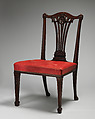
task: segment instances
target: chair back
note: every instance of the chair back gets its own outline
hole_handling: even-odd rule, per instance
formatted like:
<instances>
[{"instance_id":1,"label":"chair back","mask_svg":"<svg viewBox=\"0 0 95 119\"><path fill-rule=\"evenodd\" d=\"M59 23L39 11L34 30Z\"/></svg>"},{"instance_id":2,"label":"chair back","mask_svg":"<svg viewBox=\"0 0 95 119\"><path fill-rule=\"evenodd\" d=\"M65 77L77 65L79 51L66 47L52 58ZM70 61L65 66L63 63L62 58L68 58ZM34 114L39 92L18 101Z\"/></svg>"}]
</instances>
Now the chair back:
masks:
<instances>
[{"instance_id":1,"label":"chair back","mask_svg":"<svg viewBox=\"0 0 95 119\"><path fill-rule=\"evenodd\" d=\"M45 60L45 51L46 47L45 49L46 45L46 20L47 18L51 19L53 23L55 28L56 38L56 48L53 59L51 60L60 61L66 61L66 54L65 50L67 37L70 26L76 18L78 21L77 33L76 38L75 48L73 62L78 63L78 56L79 48L80 34L81 24L83 17L83 15L81 14L77 16L74 16L66 12L60 12L52 15L47 15L45 12L43 15L43 27L42 42L41 58L41 59Z\"/></svg>"}]
</instances>

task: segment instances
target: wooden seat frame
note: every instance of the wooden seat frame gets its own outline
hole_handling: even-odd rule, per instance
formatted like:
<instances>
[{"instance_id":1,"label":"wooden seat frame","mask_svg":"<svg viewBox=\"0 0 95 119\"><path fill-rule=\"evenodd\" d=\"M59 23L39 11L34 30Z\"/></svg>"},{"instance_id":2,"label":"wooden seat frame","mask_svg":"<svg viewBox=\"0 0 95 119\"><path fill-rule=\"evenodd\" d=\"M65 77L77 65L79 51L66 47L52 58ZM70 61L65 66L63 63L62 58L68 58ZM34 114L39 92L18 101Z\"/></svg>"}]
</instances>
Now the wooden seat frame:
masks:
<instances>
[{"instance_id":1,"label":"wooden seat frame","mask_svg":"<svg viewBox=\"0 0 95 119\"><path fill-rule=\"evenodd\" d=\"M42 43L41 58L42 60L46 60L45 57L46 41L46 20L47 18L51 19L54 24L55 28L56 36L56 48L53 59L51 60L58 61L66 61L67 63L65 50L66 40L67 36L70 25L75 19L78 19L78 23L76 39L74 55L73 62L76 63L77 63L77 65L76 69L72 71L73 75L73 82L74 96L74 100L78 100L77 91L77 78L78 62L79 46L80 38L80 34L81 24L83 17L83 15L81 14L77 16L74 16L66 12L61 12L51 15L47 15L45 12L43 15L43 26ZM14 70L15 87L15 106L19 106L20 102L19 99L19 95L20 79L20 74L22 73L29 74L42 75L43 79L44 89L45 87L46 96L50 96L50 94L48 90L47 85L46 78L47 74L40 74L38 73L17 71ZM62 111L61 105L62 101L62 87L63 77L64 75L49 75L47 76L52 76L56 77L57 81L58 97L58 113L61 113ZM72 72L67 72L70 73ZM68 74L64 74L66 75Z\"/></svg>"}]
</instances>

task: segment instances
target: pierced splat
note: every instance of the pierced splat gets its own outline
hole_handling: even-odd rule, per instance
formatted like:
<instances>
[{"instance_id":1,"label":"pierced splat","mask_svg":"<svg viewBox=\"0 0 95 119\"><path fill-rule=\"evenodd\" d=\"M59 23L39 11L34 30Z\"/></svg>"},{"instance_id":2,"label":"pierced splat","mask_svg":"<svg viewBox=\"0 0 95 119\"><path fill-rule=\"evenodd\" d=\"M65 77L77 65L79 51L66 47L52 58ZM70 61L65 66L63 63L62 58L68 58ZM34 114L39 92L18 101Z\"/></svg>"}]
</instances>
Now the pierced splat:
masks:
<instances>
[{"instance_id":1,"label":"pierced splat","mask_svg":"<svg viewBox=\"0 0 95 119\"><path fill-rule=\"evenodd\" d=\"M68 17L64 14L61 14L57 16L53 16L51 17L52 21L53 22L54 22L55 29L56 35L56 51L55 51L53 60L57 60L60 61L58 60L62 61L66 61L66 55L65 50L66 40L68 32L70 25L73 21L74 20Z\"/></svg>"}]
</instances>

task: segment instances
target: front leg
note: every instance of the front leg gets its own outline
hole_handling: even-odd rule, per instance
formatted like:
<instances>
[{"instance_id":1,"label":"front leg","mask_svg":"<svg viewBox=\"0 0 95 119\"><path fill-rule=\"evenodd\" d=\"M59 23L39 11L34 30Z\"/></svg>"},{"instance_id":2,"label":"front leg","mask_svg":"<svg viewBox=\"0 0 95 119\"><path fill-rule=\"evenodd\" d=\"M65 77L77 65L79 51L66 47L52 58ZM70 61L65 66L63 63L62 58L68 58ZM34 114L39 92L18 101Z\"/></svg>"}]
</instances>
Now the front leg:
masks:
<instances>
[{"instance_id":1,"label":"front leg","mask_svg":"<svg viewBox=\"0 0 95 119\"><path fill-rule=\"evenodd\" d=\"M62 111L61 104L62 106L62 90L63 78L61 77L62 78L57 78L57 84L58 96L58 110L57 108L58 113L61 113Z\"/></svg>"},{"instance_id":2,"label":"front leg","mask_svg":"<svg viewBox=\"0 0 95 119\"><path fill-rule=\"evenodd\" d=\"M20 81L20 72L14 71L14 75L15 85L15 106L19 106L20 103L19 98L19 93Z\"/></svg>"}]
</instances>

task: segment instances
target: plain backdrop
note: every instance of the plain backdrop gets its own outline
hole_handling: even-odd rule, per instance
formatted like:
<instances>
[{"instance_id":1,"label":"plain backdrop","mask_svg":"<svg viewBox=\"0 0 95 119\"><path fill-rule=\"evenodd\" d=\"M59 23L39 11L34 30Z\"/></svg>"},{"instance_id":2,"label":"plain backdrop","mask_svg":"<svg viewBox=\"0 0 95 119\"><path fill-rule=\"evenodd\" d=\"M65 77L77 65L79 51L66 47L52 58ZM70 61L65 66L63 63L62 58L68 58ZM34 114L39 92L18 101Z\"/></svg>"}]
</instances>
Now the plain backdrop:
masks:
<instances>
[{"instance_id":1,"label":"plain backdrop","mask_svg":"<svg viewBox=\"0 0 95 119\"><path fill-rule=\"evenodd\" d=\"M58 12L68 12L74 15L84 14L84 18L82 23L80 49L79 60L78 83L78 94L80 98L79 102L75 103L73 102L72 79L72 75L67 76L64 78L63 93L63 111L60 118L72 119L77 118L81 119L88 118L88 119L92 117L95 118L95 101L94 103L95 96L95 92L94 94L95 88L95 68L94 70L95 64L94 65L95 57L95 29L94 31L95 25L95 0L0 0L0 96L0 108L3 119L8 117L3 113L8 113L10 118L15 117L15 118L19 115L18 117L23 118L39 118L39 116L42 118L51 118L49 117L59 118L59 115L56 116L56 113L52 114L52 110L56 112L57 104L57 98L56 79L49 77L47 78L49 90L51 94L51 97L47 99L45 96L42 82L41 77L42 76L24 75L21 76L21 94L22 106L17 109L13 106L14 98L14 89L13 70L14 72L13 66L14 62L22 60L33 59L40 58L41 50L42 28L42 13L52 14ZM50 25L51 21L48 21L47 32L47 44L46 59L52 59L55 48L55 39L53 27ZM67 52L67 57L71 62L72 60L73 48L74 44L72 44L75 39L75 33L76 29L74 26L69 33L67 48L68 54Z\"/></svg>"}]
</instances>

